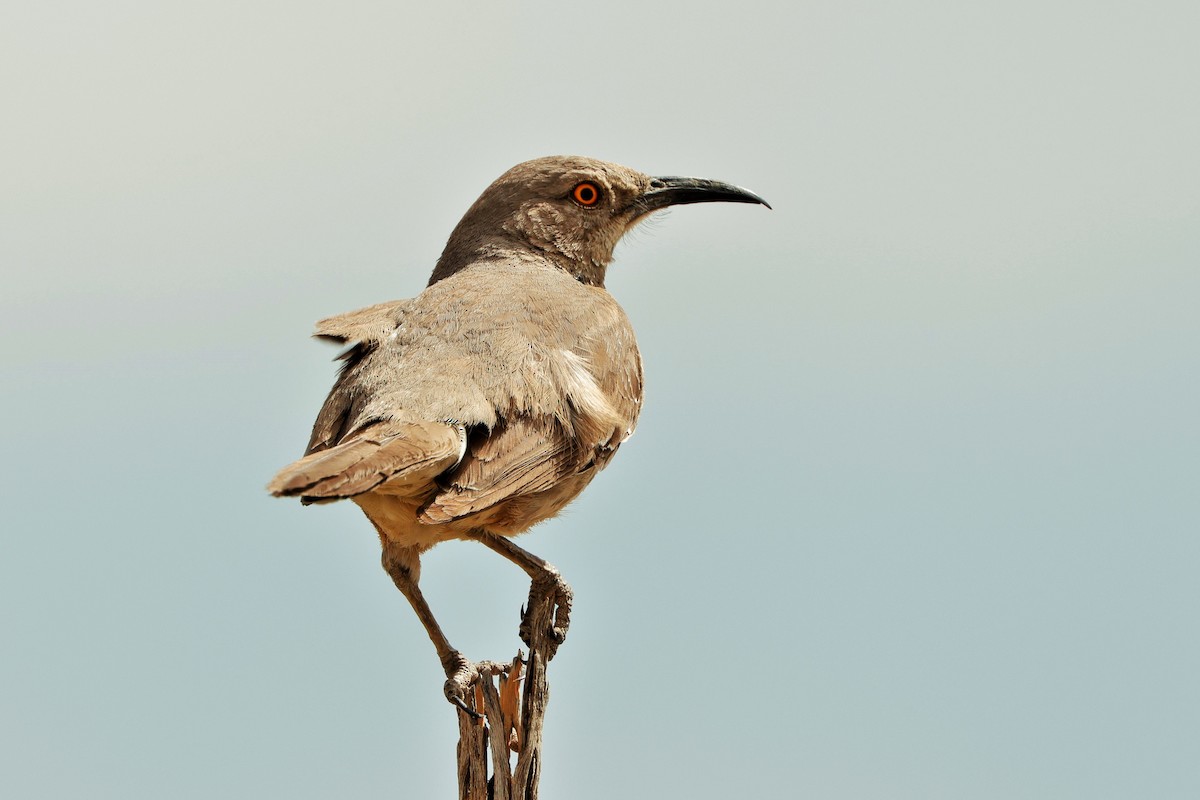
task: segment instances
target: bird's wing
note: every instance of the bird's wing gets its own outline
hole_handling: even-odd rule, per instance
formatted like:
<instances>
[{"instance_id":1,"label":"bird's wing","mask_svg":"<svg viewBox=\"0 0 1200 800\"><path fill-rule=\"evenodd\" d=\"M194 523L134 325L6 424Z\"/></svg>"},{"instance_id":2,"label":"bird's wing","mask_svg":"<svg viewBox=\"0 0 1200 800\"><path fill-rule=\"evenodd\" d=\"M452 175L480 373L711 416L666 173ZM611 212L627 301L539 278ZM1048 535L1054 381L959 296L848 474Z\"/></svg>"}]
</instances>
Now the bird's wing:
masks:
<instances>
[{"instance_id":1,"label":"bird's wing","mask_svg":"<svg viewBox=\"0 0 1200 800\"><path fill-rule=\"evenodd\" d=\"M362 407L366 398L359 374L364 364L394 332L411 300L401 300L382 303L318 321L313 336L326 341L351 345L337 357L343 362L338 376L314 424L309 442L305 451L306 455L334 447L357 428L364 428L372 421L382 417L362 419Z\"/></svg>"},{"instance_id":2,"label":"bird's wing","mask_svg":"<svg viewBox=\"0 0 1200 800\"><path fill-rule=\"evenodd\" d=\"M516 416L501 421L489 432L485 431L468 441L467 451L460 465L440 481L444 488L427 503L421 514L422 522L443 523L487 509L507 500L548 490L566 478L587 467L587 457L553 419Z\"/></svg>"},{"instance_id":3,"label":"bird's wing","mask_svg":"<svg viewBox=\"0 0 1200 800\"><path fill-rule=\"evenodd\" d=\"M460 426L435 422L402 422L391 421L377 423L348 436L338 444L309 454L281 470L267 487L276 496L300 496L305 502L324 502L351 497L373 490L401 494L410 486L415 494L423 487L431 486L434 478L459 462L465 450L465 430Z\"/></svg>"},{"instance_id":4,"label":"bird's wing","mask_svg":"<svg viewBox=\"0 0 1200 800\"><path fill-rule=\"evenodd\" d=\"M355 376L361 363L377 350L377 343L368 341L358 341L340 355L339 359L343 362L334 385L331 389L314 423L309 442L305 450L306 456L335 447L352 431L364 394Z\"/></svg>"}]
</instances>

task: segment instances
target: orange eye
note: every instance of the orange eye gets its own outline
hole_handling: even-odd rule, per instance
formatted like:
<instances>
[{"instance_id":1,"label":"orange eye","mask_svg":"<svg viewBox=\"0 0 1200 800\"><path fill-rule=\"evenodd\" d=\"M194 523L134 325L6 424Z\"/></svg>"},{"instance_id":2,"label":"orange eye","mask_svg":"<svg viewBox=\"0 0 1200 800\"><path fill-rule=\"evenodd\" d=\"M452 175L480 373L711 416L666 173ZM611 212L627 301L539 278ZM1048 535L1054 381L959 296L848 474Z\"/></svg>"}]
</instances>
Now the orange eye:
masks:
<instances>
[{"instance_id":1,"label":"orange eye","mask_svg":"<svg viewBox=\"0 0 1200 800\"><path fill-rule=\"evenodd\" d=\"M579 184L573 189L572 194L573 199L582 206L587 207L592 207L598 204L600 197L600 189L596 184L589 182L584 182Z\"/></svg>"}]
</instances>

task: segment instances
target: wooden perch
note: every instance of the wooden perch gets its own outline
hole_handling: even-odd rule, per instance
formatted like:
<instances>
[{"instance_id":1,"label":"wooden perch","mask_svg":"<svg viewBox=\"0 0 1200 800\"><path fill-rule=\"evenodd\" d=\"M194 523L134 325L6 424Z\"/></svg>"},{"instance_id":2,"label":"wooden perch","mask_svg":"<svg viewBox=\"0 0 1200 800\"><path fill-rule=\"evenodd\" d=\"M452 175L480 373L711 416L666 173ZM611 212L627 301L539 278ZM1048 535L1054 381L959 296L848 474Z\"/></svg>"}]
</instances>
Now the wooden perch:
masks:
<instances>
[{"instance_id":1,"label":"wooden perch","mask_svg":"<svg viewBox=\"0 0 1200 800\"><path fill-rule=\"evenodd\" d=\"M457 749L459 800L537 800L542 757L543 720L549 697L547 665L556 652L569 617L570 589L560 580L556 591L546 591L535 581L521 628L529 648L528 659L519 651L511 663L483 662L477 664L478 677L465 701L479 717L458 710L459 738ZM515 766L510 762L513 754L517 757Z\"/></svg>"}]
</instances>

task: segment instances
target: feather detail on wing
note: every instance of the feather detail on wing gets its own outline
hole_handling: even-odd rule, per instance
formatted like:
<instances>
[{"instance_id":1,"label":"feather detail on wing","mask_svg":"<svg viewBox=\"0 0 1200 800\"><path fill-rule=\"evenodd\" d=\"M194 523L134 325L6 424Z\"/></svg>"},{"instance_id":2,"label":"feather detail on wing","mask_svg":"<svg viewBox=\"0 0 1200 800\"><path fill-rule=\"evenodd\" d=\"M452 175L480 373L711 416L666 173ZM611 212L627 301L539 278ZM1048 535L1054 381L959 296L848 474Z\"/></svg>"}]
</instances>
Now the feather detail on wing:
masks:
<instances>
[{"instance_id":1,"label":"feather detail on wing","mask_svg":"<svg viewBox=\"0 0 1200 800\"><path fill-rule=\"evenodd\" d=\"M371 426L351 435L337 445L310 454L281 470L267 487L276 496L300 496L305 503L324 502L355 496L372 490L392 494L414 493L431 486L434 478L459 462L463 454L465 432L462 427L444 423L414 423L384 422Z\"/></svg>"},{"instance_id":2,"label":"feather detail on wing","mask_svg":"<svg viewBox=\"0 0 1200 800\"><path fill-rule=\"evenodd\" d=\"M502 421L489 433L469 439L466 455L459 466L440 482L446 488L434 496L420 513L420 521L428 523L442 523L485 510L507 500L549 490L584 467L588 459L552 419L519 417Z\"/></svg>"},{"instance_id":3,"label":"feather detail on wing","mask_svg":"<svg viewBox=\"0 0 1200 800\"><path fill-rule=\"evenodd\" d=\"M330 342L351 345L337 357L342 363L338 378L314 424L306 454L328 449L339 443L354 423L352 419L358 409L362 389L352 375L357 367L378 348L379 344L395 333L410 299L382 303L318 321L313 336Z\"/></svg>"}]
</instances>

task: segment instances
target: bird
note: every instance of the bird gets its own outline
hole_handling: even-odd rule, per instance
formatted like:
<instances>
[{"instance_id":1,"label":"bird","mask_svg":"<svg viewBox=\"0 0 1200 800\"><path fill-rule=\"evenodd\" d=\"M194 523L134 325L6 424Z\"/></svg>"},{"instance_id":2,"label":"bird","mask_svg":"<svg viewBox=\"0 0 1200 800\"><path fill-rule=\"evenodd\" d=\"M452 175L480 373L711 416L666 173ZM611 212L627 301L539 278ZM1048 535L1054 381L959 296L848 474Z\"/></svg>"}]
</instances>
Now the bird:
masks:
<instances>
[{"instance_id":1,"label":"bird","mask_svg":"<svg viewBox=\"0 0 1200 800\"><path fill-rule=\"evenodd\" d=\"M451 703L472 714L462 699L476 674L470 661L449 643L419 587L421 555L442 541L475 540L522 568L531 579L531 594L549 592L556 604L551 640L561 643L568 627L572 592L555 567L512 542L511 538L554 516L577 497L635 430L643 400L643 365L631 322L604 285L616 243L640 221L668 206L712 202L770 204L748 189L720 181L676 176L653 177L617 164L579 156L550 156L520 163L501 175L472 204L452 232L424 290L414 298L387 302L318 321L314 337L345 346L337 378L317 417L303 457L281 469L266 487L273 496L298 497L304 505L349 500L359 506L380 536L383 567L412 606L432 642L447 677L443 692Z\"/></svg>"}]
</instances>

